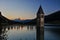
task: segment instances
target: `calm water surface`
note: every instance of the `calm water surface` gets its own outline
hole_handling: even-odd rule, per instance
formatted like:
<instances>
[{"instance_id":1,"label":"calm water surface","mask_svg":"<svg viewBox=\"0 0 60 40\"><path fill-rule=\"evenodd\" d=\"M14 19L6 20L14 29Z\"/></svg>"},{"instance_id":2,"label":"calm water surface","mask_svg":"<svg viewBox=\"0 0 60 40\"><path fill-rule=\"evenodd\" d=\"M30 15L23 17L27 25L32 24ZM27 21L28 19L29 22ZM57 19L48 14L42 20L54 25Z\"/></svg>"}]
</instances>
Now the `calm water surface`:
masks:
<instances>
[{"instance_id":1,"label":"calm water surface","mask_svg":"<svg viewBox=\"0 0 60 40\"><path fill-rule=\"evenodd\" d=\"M2 26L2 28L0 30L0 40L4 39L5 40L36 40L36 26L26 25L12 25L8 26ZM44 40L60 40L60 27L57 27L57 28L54 26L44 26Z\"/></svg>"}]
</instances>

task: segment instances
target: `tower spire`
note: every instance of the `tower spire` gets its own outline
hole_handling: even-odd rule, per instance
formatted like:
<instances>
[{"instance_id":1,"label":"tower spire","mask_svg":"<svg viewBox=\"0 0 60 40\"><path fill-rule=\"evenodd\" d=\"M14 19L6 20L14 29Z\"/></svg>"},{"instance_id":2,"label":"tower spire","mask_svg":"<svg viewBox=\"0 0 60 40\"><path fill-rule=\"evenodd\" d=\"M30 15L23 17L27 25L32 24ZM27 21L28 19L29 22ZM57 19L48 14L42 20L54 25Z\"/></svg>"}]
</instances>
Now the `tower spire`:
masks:
<instances>
[{"instance_id":1,"label":"tower spire","mask_svg":"<svg viewBox=\"0 0 60 40\"><path fill-rule=\"evenodd\" d=\"M37 15L42 14L44 14L41 4L38 10Z\"/></svg>"}]
</instances>

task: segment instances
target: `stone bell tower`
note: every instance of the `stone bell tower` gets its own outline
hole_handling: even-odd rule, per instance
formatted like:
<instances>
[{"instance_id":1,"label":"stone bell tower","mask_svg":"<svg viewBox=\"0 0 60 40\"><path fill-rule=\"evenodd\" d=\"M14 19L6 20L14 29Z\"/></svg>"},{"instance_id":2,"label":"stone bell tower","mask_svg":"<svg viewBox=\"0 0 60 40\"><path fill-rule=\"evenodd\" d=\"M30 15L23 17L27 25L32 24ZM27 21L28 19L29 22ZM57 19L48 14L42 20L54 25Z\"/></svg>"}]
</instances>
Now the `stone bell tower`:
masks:
<instances>
[{"instance_id":1,"label":"stone bell tower","mask_svg":"<svg viewBox=\"0 0 60 40\"><path fill-rule=\"evenodd\" d=\"M36 29L37 27L36 32L36 37L37 35L36 40L44 40L44 13L42 7L40 6L37 13L37 24Z\"/></svg>"}]
</instances>

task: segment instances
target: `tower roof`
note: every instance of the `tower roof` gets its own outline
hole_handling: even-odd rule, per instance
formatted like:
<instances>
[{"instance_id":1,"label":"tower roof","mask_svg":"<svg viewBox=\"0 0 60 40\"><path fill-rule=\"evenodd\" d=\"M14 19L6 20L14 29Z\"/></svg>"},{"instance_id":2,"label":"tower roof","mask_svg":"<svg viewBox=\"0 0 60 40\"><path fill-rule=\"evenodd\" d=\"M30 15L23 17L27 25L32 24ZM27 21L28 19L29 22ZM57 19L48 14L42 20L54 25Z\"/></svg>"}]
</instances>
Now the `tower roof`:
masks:
<instances>
[{"instance_id":1,"label":"tower roof","mask_svg":"<svg viewBox=\"0 0 60 40\"><path fill-rule=\"evenodd\" d=\"M41 6L41 4L38 10L37 14L44 14L43 10Z\"/></svg>"}]
</instances>

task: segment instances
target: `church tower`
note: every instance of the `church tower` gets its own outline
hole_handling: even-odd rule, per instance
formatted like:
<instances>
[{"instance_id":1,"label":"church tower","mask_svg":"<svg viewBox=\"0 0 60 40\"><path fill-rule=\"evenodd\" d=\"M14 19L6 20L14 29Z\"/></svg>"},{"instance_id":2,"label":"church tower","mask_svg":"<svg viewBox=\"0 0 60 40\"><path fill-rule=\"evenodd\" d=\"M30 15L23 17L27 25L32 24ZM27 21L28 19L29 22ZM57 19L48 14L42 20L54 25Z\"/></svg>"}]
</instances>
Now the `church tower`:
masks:
<instances>
[{"instance_id":1,"label":"church tower","mask_svg":"<svg viewBox=\"0 0 60 40\"><path fill-rule=\"evenodd\" d=\"M37 24L36 29L37 27L36 32L36 34L37 38L35 39L40 40L44 40L44 13L42 7L40 6L37 13Z\"/></svg>"},{"instance_id":2,"label":"church tower","mask_svg":"<svg viewBox=\"0 0 60 40\"><path fill-rule=\"evenodd\" d=\"M42 8L41 5L37 13L37 21L39 21L39 24L42 28L44 25L44 13Z\"/></svg>"}]
</instances>

